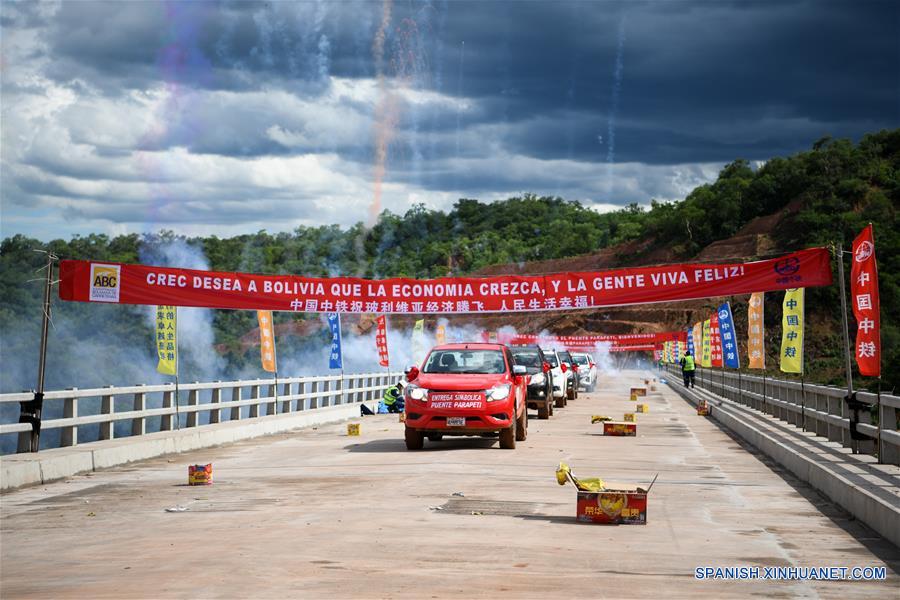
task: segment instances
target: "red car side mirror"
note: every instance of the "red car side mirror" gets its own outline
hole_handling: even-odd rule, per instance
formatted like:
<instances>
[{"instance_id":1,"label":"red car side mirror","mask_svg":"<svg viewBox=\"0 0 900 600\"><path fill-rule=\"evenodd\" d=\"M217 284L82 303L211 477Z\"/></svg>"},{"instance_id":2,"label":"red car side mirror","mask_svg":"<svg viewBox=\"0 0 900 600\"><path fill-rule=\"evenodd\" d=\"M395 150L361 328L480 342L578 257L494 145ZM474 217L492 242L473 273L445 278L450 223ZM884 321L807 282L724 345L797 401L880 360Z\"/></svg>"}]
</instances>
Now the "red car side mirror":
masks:
<instances>
[{"instance_id":1,"label":"red car side mirror","mask_svg":"<svg viewBox=\"0 0 900 600\"><path fill-rule=\"evenodd\" d=\"M419 374L419 369L415 366L411 366L406 372L406 377L407 381L411 382L417 378Z\"/></svg>"},{"instance_id":2,"label":"red car side mirror","mask_svg":"<svg viewBox=\"0 0 900 600\"><path fill-rule=\"evenodd\" d=\"M562 372L565 373L567 372L567 367L566 363L560 363L561 369Z\"/></svg>"},{"instance_id":3,"label":"red car side mirror","mask_svg":"<svg viewBox=\"0 0 900 600\"><path fill-rule=\"evenodd\" d=\"M572 365L572 369L574 372L578 372L579 368L578 369L578 365L573 363Z\"/></svg>"},{"instance_id":4,"label":"red car side mirror","mask_svg":"<svg viewBox=\"0 0 900 600\"><path fill-rule=\"evenodd\" d=\"M547 362L543 362L542 366L542 370L544 374L550 372L551 368L550 364Z\"/></svg>"}]
</instances>

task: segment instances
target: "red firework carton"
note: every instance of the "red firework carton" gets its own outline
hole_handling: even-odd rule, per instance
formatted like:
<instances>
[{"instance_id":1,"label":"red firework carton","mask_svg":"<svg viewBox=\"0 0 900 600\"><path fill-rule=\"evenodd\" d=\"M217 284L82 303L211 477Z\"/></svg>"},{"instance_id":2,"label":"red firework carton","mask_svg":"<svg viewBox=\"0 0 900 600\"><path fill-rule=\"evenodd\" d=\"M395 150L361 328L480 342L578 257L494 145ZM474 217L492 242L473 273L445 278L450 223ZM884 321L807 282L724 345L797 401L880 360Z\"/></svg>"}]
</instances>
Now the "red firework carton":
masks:
<instances>
[{"instance_id":1,"label":"red firework carton","mask_svg":"<svg viewBox=\"0 0 900 600\"><path fill-rule=\"evenodd\" d=\"M644 387L632 387L634 388L630 388L630 395L635 395L641 397L643 397L647 395L647 389Z\"/></svg>"},{"instance_id":2,"label":"red firework carton","mask_svg":"<svg viewBox=\"0 0 900 600\"><path fill-rule=\"evenodd\" d=\"M188 465L189 485L210 485L213 483L212 474L212 463L204 465Z\"/></svg>"},{"instance_id":3,"label":"red firework carton","mask_svg":"<svg viewBox=\"0 0 900 600\"><path fill-rule=\"evenodd\" d=\"M626 422L622 421L618 422L614 421L606 421L603 425L605 436L636 436L636 430L637 424L634 422Z\"/></svg>"},{"instance_id":4,"label":"red firework carton","mask_svg":"<svg viewBox=\"0 0 900 600\"><path fill-rule=\"evenodd\" d=\"M579 522L605 524L646 525L647 521L648 496L653 484L658 476L658 473L649 486L645 488L636 484L616 483L606 483L604 489L597 492L577 491L577 499L576 517Z\"/></svg>"}]
</instances>

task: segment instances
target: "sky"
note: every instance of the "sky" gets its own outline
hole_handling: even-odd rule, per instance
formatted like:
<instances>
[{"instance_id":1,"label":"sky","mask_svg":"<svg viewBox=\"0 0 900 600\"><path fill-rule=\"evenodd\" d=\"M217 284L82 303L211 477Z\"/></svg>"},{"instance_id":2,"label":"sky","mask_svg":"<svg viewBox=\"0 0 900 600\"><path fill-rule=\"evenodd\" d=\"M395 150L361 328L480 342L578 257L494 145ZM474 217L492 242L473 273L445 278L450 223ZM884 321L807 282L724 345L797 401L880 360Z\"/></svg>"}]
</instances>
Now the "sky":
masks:
<instances>
[{"instance_id":1,"label":"sky","mask_svg":"<svg viewBox=\"0 0 900 600\"><path fill-rule=\"evenodd\" d=\"M634 203L679 200L736 158L758 162L804 150L825 135L858 139L865 133L900 126L900 3L872 1L465 2L438 0L296 2L0 2L0 238L20 234L45 240L97 233L113 235L168 230L188 236L290 231L299 226L371 224L382 209L402 214L416 203L447 211L459 197L492 201L528 193L557 196L606 211Z\"/></svg>"}]
</instances>

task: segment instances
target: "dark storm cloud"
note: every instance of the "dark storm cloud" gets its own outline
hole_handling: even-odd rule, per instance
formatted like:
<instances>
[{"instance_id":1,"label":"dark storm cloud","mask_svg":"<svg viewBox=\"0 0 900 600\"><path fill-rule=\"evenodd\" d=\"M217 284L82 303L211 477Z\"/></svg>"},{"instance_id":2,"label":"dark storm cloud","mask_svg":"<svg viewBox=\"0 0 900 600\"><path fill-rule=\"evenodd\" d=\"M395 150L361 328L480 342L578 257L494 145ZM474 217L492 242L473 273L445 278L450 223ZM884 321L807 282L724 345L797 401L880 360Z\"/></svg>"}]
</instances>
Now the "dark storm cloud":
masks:
<instances>
[{"instance_id":1,"label":"dark storm cloud","mask_svg":"<svg viewBox=\"0 0 900 600\"><path fill-rule=\"evenodd\" d=\"M396 3L385 46L388 69L396 72L403 50L404 23L415 21L421 61L414 85L478 100L484 111L422 119L417 125L420 134L473 124L502 122L522 126L509 137L515 151L547 159L564 157L595 161L605 159L618 29L624 18L623 73L618 113L615 160L661 163L759 158L802 149L821 134L858 137L862 133L898 122L897 2L797 2L649 2L645 3L467 2ZM381 3L114 3L64 3L55 20L53 75L59 78L83 77L104 89L142 88L157 80L215 89L287 89L317 80L322 74L320 36L327 37L327 69L332 76L367 77L373 74L371 42L380 17ZM202 146L202 151L239 155L282 151L264 141L222 141Z\"/></svg>"}]
</instances>

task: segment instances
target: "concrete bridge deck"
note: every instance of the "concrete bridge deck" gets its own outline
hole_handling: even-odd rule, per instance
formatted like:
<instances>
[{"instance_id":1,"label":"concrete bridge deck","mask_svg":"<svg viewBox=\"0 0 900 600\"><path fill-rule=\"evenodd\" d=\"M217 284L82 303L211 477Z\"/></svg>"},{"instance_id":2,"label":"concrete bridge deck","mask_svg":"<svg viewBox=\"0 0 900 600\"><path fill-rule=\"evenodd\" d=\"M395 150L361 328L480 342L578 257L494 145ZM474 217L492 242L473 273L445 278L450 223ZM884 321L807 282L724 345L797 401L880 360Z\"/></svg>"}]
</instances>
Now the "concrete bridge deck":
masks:
<instances>
[{"instance_id":1,"label":"concrete bridge deck","mask_svg":"<svg viewBox=\"0 0 900 600\"><path fill-rule=\"evenodd\" d=\"M637 438L602 437L589 415L604 414L617 418L634 407L626 392L646 374L629 371L617 380L602 379L600 392L583 395L548 421L530 420L528 440L513 451L500 450L494 440L456 439L427 444L423 452L406 452L396 416L365 417L360 438L346 437L344 424L332 424L138 463L0 495L0 595L4 598L120 598L447 597L493 597L504 591L513 597L762 597L885 598L898 594L900 551L784 471L742 445L665 386L644 399L650 414L639 414ZM574 522L575 488L557 486L553 472L559 460L567 461L577 475L646 483L658 472L660 476L650 494L647 526L595 526ZM888 567L886 581L697 581L693 569L704 566ZM215 485L208 487L186 487L187 464L213 462ZM164 511L177 505L188 510L175 513Z\"/></svg>"}]
</instances>

